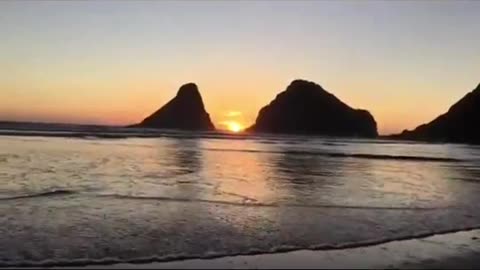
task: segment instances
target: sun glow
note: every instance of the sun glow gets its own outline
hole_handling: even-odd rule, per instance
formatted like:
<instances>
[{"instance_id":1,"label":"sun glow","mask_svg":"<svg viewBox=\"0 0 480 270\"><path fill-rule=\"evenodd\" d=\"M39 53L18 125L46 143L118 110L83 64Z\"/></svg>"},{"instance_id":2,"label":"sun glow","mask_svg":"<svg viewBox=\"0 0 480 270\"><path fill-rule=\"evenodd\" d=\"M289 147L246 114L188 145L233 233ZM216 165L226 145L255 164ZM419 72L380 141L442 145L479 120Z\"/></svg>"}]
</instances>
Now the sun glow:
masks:
<instances>
[{"instance_id":1,"label":"sun glow","mask_svg":"<svg viewBox=\"0 0 480 270\"><path fill-rule=\"evenodd\" d=\"M239 132L243 130L243 128L240 124L235 122L231 122L228 126L229 130L233 132Z\"/></svg>"},{"instance_id":2,"label":"sun glow","mask_svg":"<svg viewBox=\"0 0 480 270\"><path fill-rule=\"evenodd\" d=\"M226 129L231 132L237 133L243 131L244 129L243 125L235 121L226 121L221 123L224 125L225 125Z\"/></svg>"}]
</instances>

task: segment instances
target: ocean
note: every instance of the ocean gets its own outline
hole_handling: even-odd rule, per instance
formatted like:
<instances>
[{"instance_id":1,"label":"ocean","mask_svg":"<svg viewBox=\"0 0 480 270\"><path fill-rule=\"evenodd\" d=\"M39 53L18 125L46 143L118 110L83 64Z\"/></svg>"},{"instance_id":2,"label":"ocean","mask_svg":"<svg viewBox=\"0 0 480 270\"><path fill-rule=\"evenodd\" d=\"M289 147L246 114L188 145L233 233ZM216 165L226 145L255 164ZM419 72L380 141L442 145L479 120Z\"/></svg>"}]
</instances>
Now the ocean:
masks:
<instances>
[{"instance_id":1,"label":"ocean","mask_svg":"<svg viewBox=\"0 0 480 270\"><path fill-rule=\"evenodd\" d=\"M70 127L13 129L9 127L0 131L0 266L31 266L74 265L128 262L143 262L279 252L302 249L334 249L367 245L480 227L480 147L460 144L436 144L402 141L293 136L258 135L254 136L213 133L197 133L89 127Z\"/></svg>"}]
</instances>

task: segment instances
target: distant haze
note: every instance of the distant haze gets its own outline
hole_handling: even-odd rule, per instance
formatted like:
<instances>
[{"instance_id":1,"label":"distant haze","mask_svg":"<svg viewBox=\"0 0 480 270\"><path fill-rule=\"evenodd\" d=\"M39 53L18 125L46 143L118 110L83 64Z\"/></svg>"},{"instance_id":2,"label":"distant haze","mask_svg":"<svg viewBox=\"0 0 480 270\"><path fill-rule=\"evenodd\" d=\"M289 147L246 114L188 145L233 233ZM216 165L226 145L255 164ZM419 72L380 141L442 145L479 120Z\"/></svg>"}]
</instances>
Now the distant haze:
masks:
<instances>
[{"instance_id":1,"label":"distant haze","mask_svg":"<svg viewBox=\"0 0 480 270\"><path fill-rule=\"evenodd\" d=\"M480 1L117 1L0 1L0 120L11 120L111 124L129 124L138 122L172 98L183 83L194 82L198 85L207 109L216 125L234 120L246 126L253 123L259 109L268 103L294 79L301 78L316 82L352 107L368 109L377 120L380 133L385 134L413 128L448 110L449 106L477 86L480 81Z\"/></svg>"}]
</instances>

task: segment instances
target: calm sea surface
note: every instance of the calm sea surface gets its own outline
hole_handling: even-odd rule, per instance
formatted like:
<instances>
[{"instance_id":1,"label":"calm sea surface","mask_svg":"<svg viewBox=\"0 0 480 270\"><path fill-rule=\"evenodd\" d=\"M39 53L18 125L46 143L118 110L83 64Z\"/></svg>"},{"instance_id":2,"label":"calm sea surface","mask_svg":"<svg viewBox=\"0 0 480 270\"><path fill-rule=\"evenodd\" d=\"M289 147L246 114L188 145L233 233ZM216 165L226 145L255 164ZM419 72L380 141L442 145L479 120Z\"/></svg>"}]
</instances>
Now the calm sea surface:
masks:
<instances>
[{"instance_id":1,"label":"calm sea surface","mask_svg":"<svg viewBox=\"0 0 480 270\"><path fill-rule=\"evenodd\" d=\"M162 260L282 251L300 249L348 247L480 227L480 147L466 145L413 143L377 140L332 139L295 136L262 136L194 135L186 133L151 134L145 138L136 138L115 132L98 136L73 134L69 137L54 137L48 132L39 137L28 131L18 132L9 131L0 136L0 266L27 264L35 265Z\"/></svg>"}]
</instances>

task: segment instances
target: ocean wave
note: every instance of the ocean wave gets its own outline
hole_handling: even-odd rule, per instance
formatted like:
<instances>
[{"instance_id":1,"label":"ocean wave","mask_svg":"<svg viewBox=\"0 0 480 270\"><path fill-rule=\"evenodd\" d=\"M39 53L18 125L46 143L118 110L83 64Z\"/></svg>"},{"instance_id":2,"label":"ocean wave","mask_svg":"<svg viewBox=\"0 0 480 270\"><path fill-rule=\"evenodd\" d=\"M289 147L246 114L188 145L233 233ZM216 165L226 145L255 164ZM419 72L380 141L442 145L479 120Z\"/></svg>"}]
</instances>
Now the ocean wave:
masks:
<instances>
[{"instance_id":1,"label":"ocean wave","mask_svg":"<svg viewBox=\"0 0 480 270\"><path fill-rule=\"evenodd\" d=\"M90 140L115 139L142 138L159 138L166 137L170 138L187 139L234 139L238 140L247 139L253 139L256 137L244 134L229 134L217 132L199 132L195 133L178 130L144 130L140 131L136 130L129 130L121 129L114 131L87 131L79 130L81 131L61 130L12 130L0 129L0 136L40 137L53 137L70 138Z\"/></svg>"},{"instance_id":2,"label":"ocean wave","mask_svg":"<svg viewBox=\"0 0 480 270\"><path fill-rule=\"evenodd\" d=\"M351 153L329 152L321 152L308 150L304 151L295 150L281 151L262 150L248 149L238 149L216 148L202 148L202 150L210 151L229 152L261 153L272 154L299 155L320 156L334 158L348 158L369 159L390 160L413 161L438 162L461 162L466 161L461 159L441 157L421 156L392 155L372 154Z\"/></svg>"},{"instance_id":3,"label":"ocean wave","mask_svg":"<svg viewBox=\"0 0 480 270\"><path fill-rule=\"evenodd\" d=\"M327 141L324 145L341 145L346 143L367 144L437 144L439 143L422 142L399 140L385 139L381 137L377 139L369 139L342 137L337 137L318 135L282 134L258 133L233 133L218 131L191 132L182 130L170 129L162 129L128 128L117 126L100 126L56 125L52 125L28 126L24 127L16 125L14 126L2 126L0 123L0 136L48 137L67 137L92 140L97 139L116 139L139 138L157 138L164 137L194 139L198 138L211 139L257 140L262 143L269 144L275 144L279 141L285 144L299 144L309 141Z\"/></svg>"},{"instance_id":4,"label":"ocean wave","mask_svg":"<svg viewBox=\"0 0 480 270\"><path fill-rule=\"evenodd\" d=\"M103 194L96 197L103 197L119 199L136 200L153 200L160 201L181 202L204 203L249 207L274 207L276 208L281 207L304 208L321 208L328 209L328 208L341 209L376 210L389 210L404 211L408 210L413 211L426 211L450 209L455 208L450 206L442 207L415 207L401 206L397 207L393 206L372 206L350 205L317 204L307 204L285 203L268 203L256 202L256 200L245 197L242 202L218 200L202 199L177 198L157 196L139 196L133 195L111 194Z\"/></svg>"},{"instance_id":5,"label":"ocean wave","mask_svg":"<svg viewBox=\"0 0 480 270\"><path fill-rule=\"evenodd\" d=\"M133 258L108 257L97 259L82 258L78 259L64 260L60 259L56 260L28 261L4 261L0 260L0 267L70 267L93 266L121 264L144 264L158 262L167 262L196 259L213 259L232 256L247 256L267 254L273 254L284 253L303 250L324 251L333 250L343 250L373 246L379 245L396 241L405 241L419 239L423 239L438 235L443 235L476 230L480 229L480 223L472 226L466 226L458 228L434 231L423 231L403 236L372 239L366 241L350 242L338 244L320 244L307 246L293 245L280 245L267 249L261 249L253 248L246 251L234 252L222 251L224 252L207 252L201 255L195 255L180 253L161 256L153 256Z\"/></svg>"},{"instance_id":6,"label":"ocean wave","mask_svg":"<svg viewBox=\"0 0 480 270\"><path fill-rule=\"evenodd\" d=\"M59 189L61 190L55 190L38 193L22 195L9 197L0 197L0 201L17 200L22 199L26 199L42 197L62 196L71 195L78 193L78 192L71 190L65 190Z\"/></svg>"},{"instance_id":7,"label":"ocean wave","mask_svg":"<svg viewBox=\"0 0 480 270\"><path fill-rule=\"evenodd\" d=\"M87 140L109 139L126 139L130 137L127 135L113 134L109 134L103 133L105 134L85 134L87 135L80 134L76 134L77 136L75 137ZM74 137L76 136L71 136Z\"/></svg>"}]
</instances>

